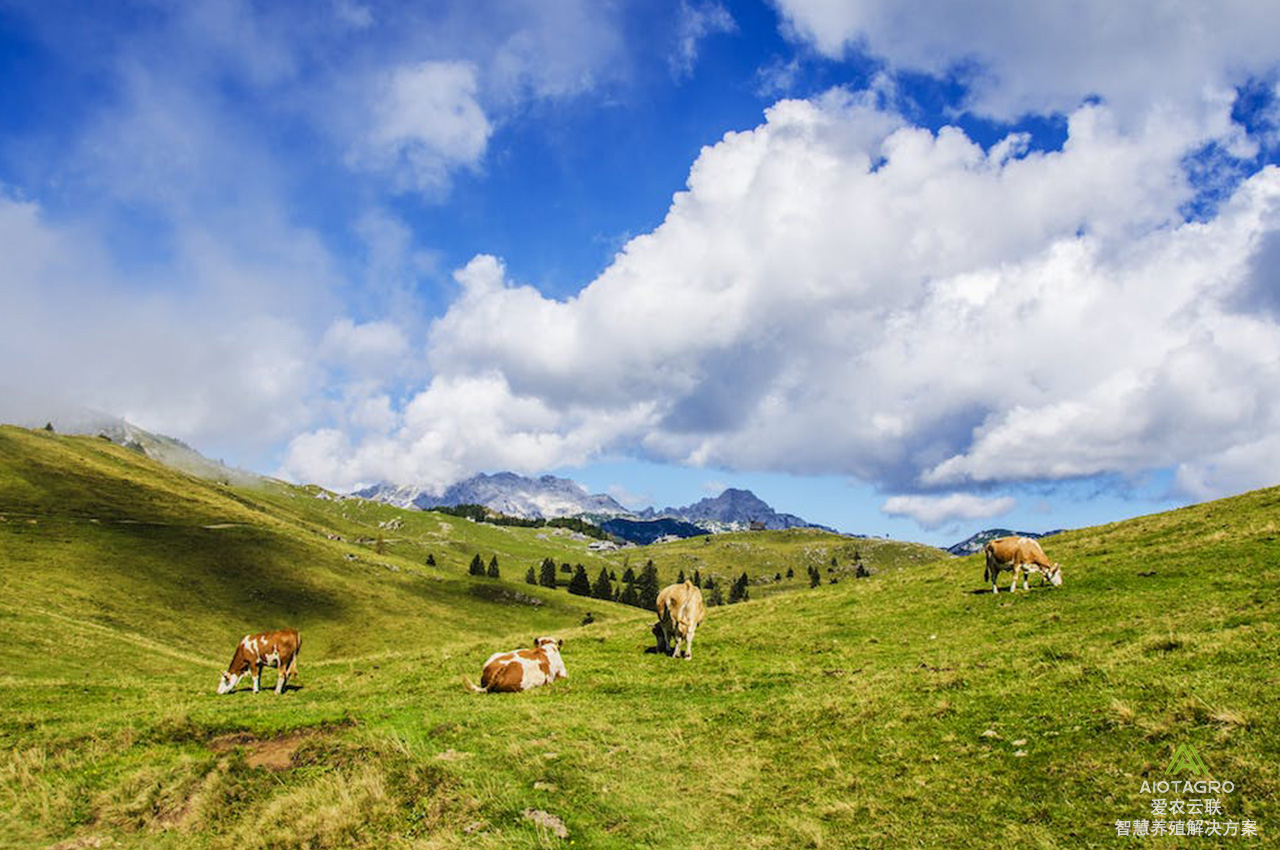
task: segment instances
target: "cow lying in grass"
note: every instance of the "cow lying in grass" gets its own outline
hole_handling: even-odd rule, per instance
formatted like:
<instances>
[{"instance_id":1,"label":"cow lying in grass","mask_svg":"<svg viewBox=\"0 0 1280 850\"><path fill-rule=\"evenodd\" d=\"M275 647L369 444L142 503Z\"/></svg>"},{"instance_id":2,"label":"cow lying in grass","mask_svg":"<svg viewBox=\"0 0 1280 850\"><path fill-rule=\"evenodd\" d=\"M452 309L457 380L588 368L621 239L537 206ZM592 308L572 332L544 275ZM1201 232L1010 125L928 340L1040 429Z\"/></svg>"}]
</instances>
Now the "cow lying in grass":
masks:
<instances>
[{"instance_id":1,"label":"cow lying in grass","mask_svg":"<svg viewBox=\"0 0 1280 850\"><path fill-rule=\"evenodd\" d=\"M519 692L550 683L561 678L567 678L567 671L560 653L564 641L551 637L537 637L534 641L534 648L495 653L486 662L482 671L481 684L478 688L464 675L463 682L472 692Z\"/></svg>"},{"instance_id":2,"label":"cow lying in grass","mask_svg":"<svg viewBox=\"0 0 1280 850\"><path fill-rule=\"evenodd\" d=\"M1021 577L1024 590L1028 589L1028 576L1033 573L1038 573L1056 587L1062 584L1061 565L1049 561L1038 542L1031 538L1010 536L991 540L984 548L986 563L984 578L992 583L992 593L998 593L996 582L999 572L1003 570L1013 570L1013 578L1009 590L1013 591Z\"/></svg>"},{"instance_id":3,"label":"cow lying in grass","mask_svg":"<svg viewBox=\"0 0 1280 850\"><path fill-rule=\"evenodd\" d=\"M226 694L233 690L240 679L247 673L252 672L253 693L258 693L261 670L265 665L279 669L275 690L277 694L281 694L289 677L296 674L296 661L301 644L299 632L293 629L281 629L244 637L237 646L227 670L222 675L217 690L217 694Z\"/></svg>"},{"instance_id":4,"label":"cow lying in grass","mask_svg":"<svg viewBox=\"0 0 1280 850\"><path fill-rule=\"evenodd\" d=\"M687 580L681 584L674 584L662 589L657 598L657 610L659 621L654 630L659 642L659 649L676 657L681 655L680 644L684 643L683 657L690 661L692 656L692 646L697 626L705 619L706 611L700 589Z\"/></svg>"}]
</instances>

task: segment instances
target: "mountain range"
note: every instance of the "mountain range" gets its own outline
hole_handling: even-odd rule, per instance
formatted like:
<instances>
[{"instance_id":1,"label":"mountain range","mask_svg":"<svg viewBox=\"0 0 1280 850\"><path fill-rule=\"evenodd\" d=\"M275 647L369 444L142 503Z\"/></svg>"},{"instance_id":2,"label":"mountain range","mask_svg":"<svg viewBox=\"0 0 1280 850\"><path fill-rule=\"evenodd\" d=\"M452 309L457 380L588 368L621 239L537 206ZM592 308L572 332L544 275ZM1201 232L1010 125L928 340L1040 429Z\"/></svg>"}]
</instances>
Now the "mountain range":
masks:
<instances>
[{"instance_id":1,"label":"mountain range","mask_svg":"<svg viewBox=\"0 0 1280 850\"><path fill-rule=\"evenodd\" d=\"M636 523L677 520L683 524L676 533L680 535L743 530L762 523L764 529L777 530L798 527L819 527L795 515L779 512L748 490L730 488L713 498L704 498L685 507L649 508L639 511L630 510L608 495L591 493L574 481L549 475L531 478L508 472L480 474L454 484L440 493L409 485L381 484L355 491L352 495L400 506L426 510L434 507L478 504L507 515L530 519L548 519L570 516L584 516L602 524L617 517L631 522L618 528L634 528Z\"/></svg>"}]
</instances>

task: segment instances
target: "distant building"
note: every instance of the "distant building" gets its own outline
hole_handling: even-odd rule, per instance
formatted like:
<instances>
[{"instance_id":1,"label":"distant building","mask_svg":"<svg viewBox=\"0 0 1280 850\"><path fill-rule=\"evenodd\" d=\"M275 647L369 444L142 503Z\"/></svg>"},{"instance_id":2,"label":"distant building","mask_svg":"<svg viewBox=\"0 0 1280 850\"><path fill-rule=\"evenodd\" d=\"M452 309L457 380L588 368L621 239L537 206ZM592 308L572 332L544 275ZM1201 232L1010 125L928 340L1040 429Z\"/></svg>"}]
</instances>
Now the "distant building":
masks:
<instances>
[{"instance_id":1,"label":"distant building","mask_svg":"<svg viewBox=\"0 0 1280 850\"><path fill-rule=\"evenodd\" d=\"M749 531L762 531L766 530L766 522L753 520L749 524Z\"/></svg>"}]
</instances>

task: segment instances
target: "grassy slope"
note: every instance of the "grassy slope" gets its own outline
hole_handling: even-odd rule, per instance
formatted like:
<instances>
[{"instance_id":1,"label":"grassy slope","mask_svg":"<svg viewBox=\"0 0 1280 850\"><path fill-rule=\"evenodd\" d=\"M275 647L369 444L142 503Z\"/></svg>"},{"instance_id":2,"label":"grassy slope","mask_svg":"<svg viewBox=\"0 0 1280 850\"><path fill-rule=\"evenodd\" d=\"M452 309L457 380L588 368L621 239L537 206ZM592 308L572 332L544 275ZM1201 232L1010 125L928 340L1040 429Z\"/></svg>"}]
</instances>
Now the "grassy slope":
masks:
<instances>
[{"instance_id":1,"label":"grassy slope","mask_svg":"<svg viewBox=\"0 0 1280 850\"><path fill-rule=\"evenodd\" d=\"M1140 781L1160 778L1177 744L1194 743L1217 778L1235 782L1236 792L1222 799L1228 817L1256 819L1265 840L1280 827L1280 735L1277 731L1280 489L1206 505L1056 537L1044 545L1066 567L1064 588L995 596L983 593L979 558L938 561L711 611L690 664L646 653L648 616L594 603L615 619L563 630L570 682L520 696L474 696L461 690L458 673L475 675L501 629L523 635L522 607L478 605L466 626L424 624L397 606L399 596L428 607L427 596L403 592L419 581L444 594L469 556L442 564L443 583L370 568L351 581L372 596L319 613L303 633L362 633L372 624L396 623L396 651L371 660L303 658L303 688L286 695L211 697L211 666L199 635L244 612L169 611L176 623L154 650L137 614L154 603L135 587L129 601L102 600L64 565L115 538L85 522L25 524L11 508L0 528L0 622L23 643L0 654L0 682L6 709L0 717L0 846L37 847L72 836L111 838L124 847L540 847L562 842L520 817L529 808L561 816L578 847L1079 847L1120 845L1111 822L1150 816ZM367 532L371 518L351 512L395 510L306 500L283 489L263 498L274 521L234 513L223 494L175 478L174 491L152 506L159 516L197 515L217 523L243 519L262 536L241 541L241 558L290 544L314 556L315 599L346 574L320 554L355 548L298 532L284 517L337 525L344 537ZM250 765L260 739L290 730L310 731L286 771L274 773ZM145 535L113 569L152 579L155 541ZM438 544L408 524L438 517L410 517L385 561ZM24 490L8 470L0 483L4 504L38 504L53 483ZM473 526L456 533L511 536L528 547L568 542ZM108 453L97 446L55 439L38 452ZM103 478L74 497L92 504L110 484ZM0 462L15 440L43 439L0 430ZM19 577L41 569L57 577L51 585ZM1172 839L1144 839L1144 847L1181 847ZM76 486L71 475L61 486L65 506Z\"/></svg>"}]
</instances>

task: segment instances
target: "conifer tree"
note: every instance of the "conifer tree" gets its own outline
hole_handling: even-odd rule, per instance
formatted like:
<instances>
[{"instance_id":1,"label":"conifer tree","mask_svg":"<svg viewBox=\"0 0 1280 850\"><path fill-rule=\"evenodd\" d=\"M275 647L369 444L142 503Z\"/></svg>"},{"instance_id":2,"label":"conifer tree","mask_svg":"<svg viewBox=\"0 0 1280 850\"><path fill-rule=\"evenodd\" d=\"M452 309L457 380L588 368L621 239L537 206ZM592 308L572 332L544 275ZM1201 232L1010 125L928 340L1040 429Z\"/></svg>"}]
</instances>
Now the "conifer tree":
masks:
<instances>
[{"instance_id":1,"label":"conifer tree","mask_svg":"<svg viewBox=\"0 0 1280 850\"><path fill-rule=\"evenodd\" d=\"M695 569L694 575L692 580L693 584L697 587L702 587L702 581L699 570Z\"/></svg>"},{"instance_id":2,"label":"conifer tree","mask_svg":"<svg viewBox=\"0 0 1280 850\"><path fill-rule=\"evenodd\" d=\"M812 588L818 586L821 581L821 574L817 568L811 566L809 574L810 580L810 587Z\"/></svg>"},{"instance_id":3,"label":"conifer tree","mask_svg":"<svg viewBox=\"0 0 1280 850\"><path fill-rule=\"evenodd\" d=\"M427 566L436 566L436 562L434 558L433 554L429 553L425 562Z\"/></svg>"},{"instance_id":4,"label":"conifer tree","mask_svg":"<svg viewBox=\"0 0 1280 850\"><path fill-rule=\"evenodd\" d=\"M741 601L747 601L749 597L748 583L749 579L745 571L733 584L730 589L728 600L731 605Z\"/></svg>"},{"instance_id":5,"label":"conifer tree","mask_svg":"<svg viewBox=\"0 0 1280 850\"><path fill-rule=\"evenodd\" d=\"M684 572L682 568L678 573L676 581L677 584L682 584L686 581Z\"/></svg>"},{"instance_id":6,"label":"conifer tree","mask_svg":"<svg viewBox=\"0 0 1280 850\"><path fill-rule=\"evenodd\" d=\"M789 579L794 578L794 568L789 567L785 576Z\"/></svg>"},{"instance_id":7,"label":"conifer tree","mask_svg":"<svg viewBox=\"0 0 1280 850\"><path fill-rule=\"evenodd\" d=\"M613 597L613 590L608 570L602 567L596 581L591 590L591 595L595 598L605 600L611 600Z\"/></svg>"},{"instance_id":8,"label":"conifer tree","mask_svg":"<svg viewBox=\"0 0 1280 850\"><path fill-rule=\"evenodd\" d=\"M526 574L525 579L526 583L532 585L536 585L538 582L534 567L530 566Z\"/></svg>"},{"instance_id":9,"label":"conifer tree","mask_svg":"<svg viewBox=\"0 0 1280 850\"><path fill-rule=\"evenodd\" d=\"M557 585L557 573L556 566L553 560L549 558L545 558L541 565L539 584L554 589Z\"/></svg>"},{"instance_id":10,"label":"conifer tree","mask_svg":"<svg viewBox=\"0 0 1280 850\"><path fill-rule=\"evenodd\" d=\"M469 567L469 575L476 576L485 576L485 570L483 562L479 554L478 553L474 555Z\"/></svg>"},{"instance_id":11,"label":"conifer tree","mask_svg":"<svg viewBox=\"0 0 1280 850\"><path fill-rule=\"evenodd\" d=\"M636 580L635 574L632 568L629 565L624 572L622 579L623 582L627 584L633 584Z\"/></svg>"},{"instance_id":12,"label":"conifer tree","mask_svg":"<svg viewBox=\"0 0 1280 850\"><path fill-rule=\"evenodd\" d=\"M499 578L500 574L498 560L496 554L491 559L487 571L487 577L492 578Z\"/></svg>"},{"instance_id":13,"label":"conifer tree","mask_svg":"<svg viewBox=\"0 0 1280 850\"><path fill-rule=\"evenodd\" d=\"M638 597L636 591L635 585L628 583L624 587L619 597L618 601L624 605L638 606Z\"/></svg>"},{"instance_id":14,"label":"conifer tree","mask_svg":"<svg viewBox=\"0 0 1280 850\"><path fill-rule=\"evenodd\" d=\"M584 596L590 596L592 588L590 580L586 573L585 568L580 564L578 564L568 587L569 592L575 595Z\"/></svg>"},{"instance_id":15,"label":"conifer tree","mask_svg":"<svg viewBox=\"0 0 1280 850\"><path fill-rule=\"evenodd\" d=\"M636 584L637 601L638 607L651 610L656 608L657 599L660 589L656 566L651 559L646 564Z\"/></svg>"}]
</instances>

